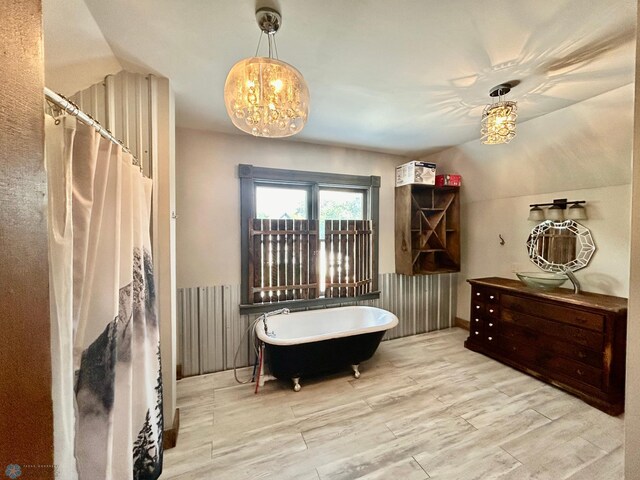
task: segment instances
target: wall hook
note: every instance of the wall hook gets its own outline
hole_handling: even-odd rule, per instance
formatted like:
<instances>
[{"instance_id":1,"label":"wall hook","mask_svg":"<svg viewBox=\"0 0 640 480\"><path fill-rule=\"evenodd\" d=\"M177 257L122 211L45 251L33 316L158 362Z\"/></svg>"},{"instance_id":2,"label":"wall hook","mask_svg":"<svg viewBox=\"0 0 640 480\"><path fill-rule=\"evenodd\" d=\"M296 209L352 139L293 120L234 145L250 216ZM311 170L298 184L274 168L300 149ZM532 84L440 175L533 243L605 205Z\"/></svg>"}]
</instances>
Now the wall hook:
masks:
<instances>
[{"instance_id":1,"label":"wall hook","mask_svg":"<svg viewBox=\"0 0 640 480\"><path fill-rule=\"evenodd\" d=\"M501 246L505 245L505 241L501 234L498 235L498 236L500 240L500 244Z\"/></svg>"}]
</instances>

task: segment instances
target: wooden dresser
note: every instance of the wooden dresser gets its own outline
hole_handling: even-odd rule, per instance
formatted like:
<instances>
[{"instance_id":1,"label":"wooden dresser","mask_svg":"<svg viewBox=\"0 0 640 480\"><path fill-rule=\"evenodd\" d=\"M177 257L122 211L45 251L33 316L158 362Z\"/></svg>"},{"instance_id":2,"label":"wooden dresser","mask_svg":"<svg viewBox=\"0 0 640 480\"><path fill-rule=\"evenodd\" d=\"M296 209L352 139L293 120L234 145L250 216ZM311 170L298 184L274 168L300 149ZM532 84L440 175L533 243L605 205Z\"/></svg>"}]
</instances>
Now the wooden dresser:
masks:
<instances>
[{"instance_id":1,"label":"wooden dresser","mask_svg":"<svg viewBox=\"0 0 640 480\"><path fill-rule=\"evenodd\" d=\"M527 287L516 280L495 277L468 280L472 287L470 331L465 347L486 355L574 394L595 407L612 415L618 415L624 411L624 396L627 300L623 298L590 293L573 294L572 290L562 288L544 292Z\"/></svg>"}]
</instances>

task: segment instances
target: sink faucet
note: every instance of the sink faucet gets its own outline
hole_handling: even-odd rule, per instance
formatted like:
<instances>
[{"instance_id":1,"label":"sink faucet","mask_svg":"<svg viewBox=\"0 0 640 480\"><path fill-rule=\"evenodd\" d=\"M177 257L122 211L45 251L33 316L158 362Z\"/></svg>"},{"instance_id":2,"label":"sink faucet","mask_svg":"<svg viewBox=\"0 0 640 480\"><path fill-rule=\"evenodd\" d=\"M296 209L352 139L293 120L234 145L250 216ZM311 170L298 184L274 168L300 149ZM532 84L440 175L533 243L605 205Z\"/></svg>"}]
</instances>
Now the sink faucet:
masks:
<instances>
[{"instance_id":1,"label":"sink faucet","mask_svg":"<svg viewBox=\"0 0 640 480\"><path fill-rule=\"evenodd\" d=\"M580 285L576 277L573 272L569 269L564 267L563 271L567 276L573 285L574 290L574 294L579 294L581 290Z\"/></svg>"},{"instance_id":2,"label":"sink faucet","mask_svg":"<svg viewBox=\"0 0 640 480\"><path fill-rule=\"evenodd\" d=\"M267 317L282 314L289 314L290 310L287 308L284 308L276 310L270 312L262 313L261 318L263 323L264 329L265 334L269 336L269 334L266 319Z\"/></svg>"}]
</instances>

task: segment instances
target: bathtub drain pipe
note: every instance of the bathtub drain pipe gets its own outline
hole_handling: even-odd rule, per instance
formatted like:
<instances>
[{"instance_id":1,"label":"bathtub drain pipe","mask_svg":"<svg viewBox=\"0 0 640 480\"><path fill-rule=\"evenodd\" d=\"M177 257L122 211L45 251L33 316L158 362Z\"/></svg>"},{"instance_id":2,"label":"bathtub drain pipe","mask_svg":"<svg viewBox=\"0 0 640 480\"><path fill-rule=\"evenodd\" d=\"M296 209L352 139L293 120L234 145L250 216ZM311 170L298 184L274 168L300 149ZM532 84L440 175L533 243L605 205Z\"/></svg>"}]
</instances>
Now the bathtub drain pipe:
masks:
<instances>
[{"instance_id":1,"label":"bathtub drain pipe","mask_svg":"<svg viewBox=\"0 0 640 480\"><path fill-rule=\"evenodd\" d=\"M254 364L254 368L252 376L248 380L243 381L238 378L237 371L237 358L241 347L245 339L251 330L251 334L250 338L252 339L253 349L257 360L259 356L259 342L255 336L255 327L257 323L262 319L259 317L251 323L245 331L238 344L234 355L233 364L234 377L237 383L244 384L250 383L250 382L255 380L255 376L257 364Z\"/></svg>"},{"instance_id":2,"label":"bathtub drain pipe","mask_svg":"<svg viewBox=\"0 0 640 480\"><path fill-rule=\"evenodd\" d=\"M255 387L254 394L257 394L260 386L260 377L262 372L263 366L264 356L263 358L264 352L264 345L265 344L261 343L259 349L258 363L256 364L258 365L257 370L257 376L255 379L256 386Z\"/></svg>"}]
</instances>

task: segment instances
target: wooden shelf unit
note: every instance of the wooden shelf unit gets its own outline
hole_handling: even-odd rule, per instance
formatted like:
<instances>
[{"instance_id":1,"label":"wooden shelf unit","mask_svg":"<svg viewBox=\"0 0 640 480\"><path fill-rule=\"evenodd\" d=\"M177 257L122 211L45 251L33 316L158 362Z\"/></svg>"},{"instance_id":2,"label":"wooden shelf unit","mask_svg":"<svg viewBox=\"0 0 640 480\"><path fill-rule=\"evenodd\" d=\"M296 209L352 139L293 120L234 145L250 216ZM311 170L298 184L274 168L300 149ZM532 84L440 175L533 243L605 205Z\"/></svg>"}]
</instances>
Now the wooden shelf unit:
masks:
<instances>
[{"instance_id":1,"label":"wooden shelf unit","mask_svg":"<svg viewBox=\"0 0 640 480\"><path fill-rule=\"evenodd\" d=\"M395 188L395 251L396 273L406 275L429 274L460 271L460 212L459 187L440 187L425 185L406 185Z\"/></svg>"}]
</instances>

